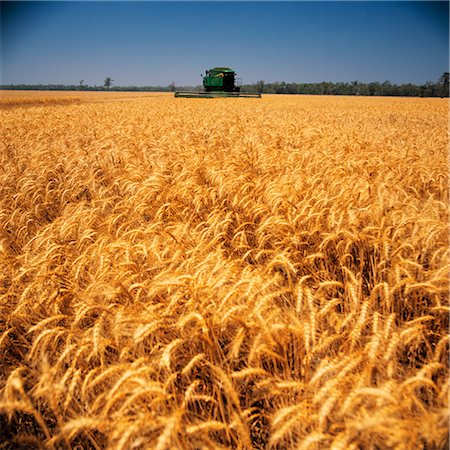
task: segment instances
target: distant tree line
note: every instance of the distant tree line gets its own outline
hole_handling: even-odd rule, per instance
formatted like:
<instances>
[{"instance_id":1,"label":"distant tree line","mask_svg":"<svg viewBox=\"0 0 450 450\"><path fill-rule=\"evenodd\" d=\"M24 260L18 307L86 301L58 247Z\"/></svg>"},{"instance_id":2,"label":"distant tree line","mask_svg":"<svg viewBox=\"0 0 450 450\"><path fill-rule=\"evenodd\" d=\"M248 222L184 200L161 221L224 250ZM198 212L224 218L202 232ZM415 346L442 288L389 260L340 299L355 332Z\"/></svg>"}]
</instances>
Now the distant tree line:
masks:
<instances>
[{"instance_id":1,"label":"distant tree line","mask_svg":"<svg viewBox=\"0 0 450 450\"><path fill-rule=\"evenodd\" d=\"M248 92L255 92L271 94L289 94L344 95L379 96L397 96L420 97L449 97L449 73L445 72L437 82L428 82L422 85L409 84L393 84L388 81L382 83L378 82L363 83L358 81L347 82L295 83L288 83L282 82L266 83L262 81L249 85L243 85L241 90Z\"/></svg>"},{"instance_id":2,"label":"distant tree line","mask_svg":"<svg viewBox=\"0 0 450 450\"><path fill-rule=\"evenodd\" d=\"M393 84L389 81L364 83L359 81L347 82L295 83L277 82L267 83L261 80L256 83L244 85L240 88L244 92L256 92L268 94L299 94L322 95L349 95L372 96L395 96L418 97L449 97L449 73L445 72L437 82L428 82L422 85L410 84ZM89 91L109 91L172 92L176 90L188 91L203 90L202 86L176 86L174 81L167 86L112 86L112 79L107 77L103 86L93 86L85 85L83 79L79 84L65 85L60 84L56 85L28 85L22 84L0 85L0 89L5 90L67 90L74 91L78 90Z\"/></svg>"},{"instance_id":3,"label":"distant tree line","mask_svg":"<svg viewBox=\"0 0 450 450\"><path fill-rule=\"evenodd\" d=\"M8 85L0 85L0 90L40 90L63 91L118 91L161 92L168 92L172 91L171 86L108 86L92 86L84 84L83 85L77 84L66 85L62 84L10 84ZM201 89L199 85L198 87L188 87L190 90ZM186 88L176 87L177 90Z\"/></svg>"}]
</instances>

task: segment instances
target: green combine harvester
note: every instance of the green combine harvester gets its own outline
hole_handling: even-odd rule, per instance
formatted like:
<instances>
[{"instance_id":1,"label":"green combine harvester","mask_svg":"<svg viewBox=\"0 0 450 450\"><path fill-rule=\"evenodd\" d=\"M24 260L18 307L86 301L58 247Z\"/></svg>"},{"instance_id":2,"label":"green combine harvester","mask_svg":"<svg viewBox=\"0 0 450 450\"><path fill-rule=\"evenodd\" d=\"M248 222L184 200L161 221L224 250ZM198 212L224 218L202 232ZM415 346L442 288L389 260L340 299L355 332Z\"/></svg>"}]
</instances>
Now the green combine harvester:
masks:
<instances>
[{"instance_id":1,"label":"green combine harvester","mask_svg":"<svg viewBox=\"0 0 450 450\"><path fill-rule=\"evenodd\" d=\"M206 75L203 78L204 91L179 91L175 92L175 97L192 98L218 98L225 97L248 98L261 98L261 94L257 93L248 93L240 92L241 86L240 79L237 79L235 71L226 67L216 67L206 71Z\"/></svg>"}]
</instances>

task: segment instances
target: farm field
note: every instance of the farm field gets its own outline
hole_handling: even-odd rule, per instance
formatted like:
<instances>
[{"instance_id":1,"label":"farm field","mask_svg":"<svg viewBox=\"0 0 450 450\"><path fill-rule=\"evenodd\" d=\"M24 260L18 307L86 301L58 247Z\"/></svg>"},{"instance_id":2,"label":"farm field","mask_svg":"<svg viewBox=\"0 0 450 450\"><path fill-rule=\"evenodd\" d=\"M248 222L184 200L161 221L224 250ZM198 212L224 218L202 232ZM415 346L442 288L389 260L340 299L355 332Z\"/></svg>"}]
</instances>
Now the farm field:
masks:
<instances>
[{"instance_id":1,"label":"farm field","mask_svg":"<svg viewBox=\"0 0 450 450\"><path fill-rule=\"evenodd\" d=\"M426 99L264 95L262 99L178 99L169 94L2 92L0 98L0 336L0 448L167 449L440 449L448 447L449 343L449 281L448 102L443 99Z\"/></svg>"},{"instance_id":2,"label":"farm field","mask_svg":"<svg viewBox=\"0 0 450 450\"><path fill-rule=\"evenodd\" d=\"M115 92L99 91L37 91L29 90L25 91L17 90L0 90L0 108L5 109L29 106L45 106L66 105L76 103L87 103L132 100L130 99L139 100L170 95L171 94L160 92L127 92L119 91Z\"/></svg>"}]
</instances>

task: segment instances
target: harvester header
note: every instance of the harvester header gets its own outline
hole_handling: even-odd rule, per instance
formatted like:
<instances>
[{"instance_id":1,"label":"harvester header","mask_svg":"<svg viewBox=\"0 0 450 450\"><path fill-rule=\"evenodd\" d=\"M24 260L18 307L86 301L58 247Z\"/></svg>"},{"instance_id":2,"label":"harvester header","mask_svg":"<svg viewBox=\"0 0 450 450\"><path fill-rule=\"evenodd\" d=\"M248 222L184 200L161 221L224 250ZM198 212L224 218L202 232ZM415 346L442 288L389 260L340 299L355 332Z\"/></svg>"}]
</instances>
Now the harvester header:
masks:
<instances>
[{"instance_id":1,"label":"harvester header","mask_svg":"<svg viewBox=\"0 0 450 450\"><path fill-rule=\"evenodd\" d=\"M257 93L249 93L241 92L241 79L236 78L236 72L228 67L215 67L206 71L205 76L202 76L204 91L179 91L175 92L175 97L196 98L215 98L226 97L249 98L261 98L261 94Z\"/></svg>"}]
</instances>

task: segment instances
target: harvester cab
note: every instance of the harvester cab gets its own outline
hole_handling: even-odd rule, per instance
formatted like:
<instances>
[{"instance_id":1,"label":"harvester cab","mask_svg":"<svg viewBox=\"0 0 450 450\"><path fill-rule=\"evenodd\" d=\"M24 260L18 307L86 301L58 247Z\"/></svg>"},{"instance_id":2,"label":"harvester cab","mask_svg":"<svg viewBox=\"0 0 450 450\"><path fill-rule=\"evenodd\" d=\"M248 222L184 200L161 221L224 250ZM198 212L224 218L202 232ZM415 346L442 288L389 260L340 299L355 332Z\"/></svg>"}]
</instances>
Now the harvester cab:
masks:
<instances>
[{"instance_id":1,"label":"harvester cab","mask_svg":"<svg viewBox=\"0 0 450 450\"><path fill-rule=\"evenodd\" d=\"M227 97L250 98L261 98L261 94L257 93L246 93L240 91L242 82L240 78L236 78L236 72L228 67L217 67L206 70L205 76L202 76L203 80L203 85L204 91L199 92L181 91L175 92L175 97L194 98L214 98Z\"/></svg>"}]
</instances>

